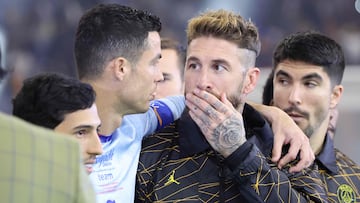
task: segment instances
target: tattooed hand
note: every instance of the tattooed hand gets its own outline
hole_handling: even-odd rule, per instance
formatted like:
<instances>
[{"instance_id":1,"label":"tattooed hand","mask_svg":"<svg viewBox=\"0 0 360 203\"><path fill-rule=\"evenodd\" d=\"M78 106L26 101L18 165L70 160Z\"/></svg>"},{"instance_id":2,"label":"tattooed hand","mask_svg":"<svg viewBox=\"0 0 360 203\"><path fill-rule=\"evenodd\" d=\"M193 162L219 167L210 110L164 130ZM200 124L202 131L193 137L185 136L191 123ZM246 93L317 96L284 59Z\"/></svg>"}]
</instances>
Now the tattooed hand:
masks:
<instances>
[{"instance_id":1,"label":"tattooed hand","mask_svg":"<svg viewBox=\"0 0 360 203\"><path fill-rule=\"evenodd\" d=\"M207 140L214 150L222 154L225 158L232 154L234 151L246 141L245 132L242 115L238 112L226 98L225 93L221 96L220 100L215 96L205 91L195 89L193 93L188 93L186 96L186 104L189 109L189 114L199 127Z\"/></svg>"}]
</instances>

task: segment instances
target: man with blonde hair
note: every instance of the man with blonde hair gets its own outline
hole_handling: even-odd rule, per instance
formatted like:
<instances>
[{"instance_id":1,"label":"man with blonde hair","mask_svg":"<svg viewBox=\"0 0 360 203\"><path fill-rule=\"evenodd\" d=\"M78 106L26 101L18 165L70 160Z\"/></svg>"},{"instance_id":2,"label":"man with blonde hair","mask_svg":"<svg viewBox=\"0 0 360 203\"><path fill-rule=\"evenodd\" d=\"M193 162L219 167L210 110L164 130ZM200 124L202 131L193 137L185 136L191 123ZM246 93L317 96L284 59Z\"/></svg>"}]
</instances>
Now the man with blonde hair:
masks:
<instances>
[{"instance_id":1,"label":"man with blonde hair","mask_svg":"<svg viewBox=\"0 0 360 203\"><path fill-rule=\"evenodd\" d=\"M187 108L180 118L175 123L144 139L138 167L136 195L136 202L171 202L186 201L211 202L323 202L325 192L316 170L306 169L296 173L288 173L289 164L280 170L270 161L273 137L269 124L262 118L258 112L245 103L247 95L255 88L259 73L259 69L255 67L255 60L260 50L260 43L257 29L253 23L244 19L240 16L224 10L217 10L204 13L191 19L188 24L187 33L188 44L185 71L185 87Z\"/></svg>"}]
</instances>

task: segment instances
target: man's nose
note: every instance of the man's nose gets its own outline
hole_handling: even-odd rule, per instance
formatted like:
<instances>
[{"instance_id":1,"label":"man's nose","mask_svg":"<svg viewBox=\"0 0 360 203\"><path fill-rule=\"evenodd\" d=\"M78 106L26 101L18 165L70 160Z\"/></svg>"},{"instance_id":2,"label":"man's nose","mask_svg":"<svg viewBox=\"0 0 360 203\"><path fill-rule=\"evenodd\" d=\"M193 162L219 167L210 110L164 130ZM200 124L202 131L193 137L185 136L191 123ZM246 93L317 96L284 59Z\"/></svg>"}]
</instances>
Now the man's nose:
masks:
<instances>
[{"instance_id":1,"label":"man's nose","mask_svg":"<svg viewBox=\"0 0 360 203\"><path fill-rule=\"evenodd\" d=\"M301 90L299 86L295 85L291 88L289 98L289 103L293 105L298 105L302 103L301 96Z\"/></svg>"},{"instance_id":2,"label":"man's nose","mask_svg":"<svg viewBox=\"0 0 360 203\"><path fill-rule=\"evenodd\" d=\"M212 84L210 79L209 78L209 74L205 71L201 71L199 75L198 76L197 84L196 84L199 89L204 90L208 90L212 89Z\"/></svg>"},{"instance_id":3,"label":"man's nose","mask_svg":"<svg viewBox=\"0 0 360 203\"><path fill-rule=\"evenodd\" d=\"M89 143L88 142L87 151L88 154L99 155L103 153L103 151L102 146L98 135L95 131L94 135L91 136L91 139Z\"/></svg>"}]
</instances>

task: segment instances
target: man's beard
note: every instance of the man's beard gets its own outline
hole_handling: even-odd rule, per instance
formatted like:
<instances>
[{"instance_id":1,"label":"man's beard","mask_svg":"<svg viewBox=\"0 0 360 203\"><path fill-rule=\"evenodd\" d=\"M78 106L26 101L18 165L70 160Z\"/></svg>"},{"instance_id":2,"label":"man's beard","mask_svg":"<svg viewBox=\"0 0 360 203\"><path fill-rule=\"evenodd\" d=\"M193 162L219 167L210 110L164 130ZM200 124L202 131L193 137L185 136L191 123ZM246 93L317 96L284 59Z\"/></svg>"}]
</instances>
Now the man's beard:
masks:
<instances>
[{"instance_id":1,"label":"man's beard","mask_svg":"<svg viewBox=\"0 0 360 203\"><path fill-rule=\"evenodd\" d=\"M242 90L244 83L244 81L243 81L239 85L235 94L230 94L228 97L228 99L231 103L235 109L243 111L241 110L243 109L245 102L245 97L246 97L243 93L242 95ZM243 79L244 80L245 75L243 75Z\"/></svg>"},{"instance_id":2,"label":"man's beard","mask_svg":"<svg viewBox=\"0 0 360 203\"><path fill-rule=\"evenodd\" d=\"M242 97L240 91L238 95L230 95L229 94L228 99L231 103L235 109L240 109L238 108L242 109L244 105L245 101Z\"/></svg>"},{"instance_id":3,"label":"man's beard","mask_svg":"<svg viewBox=\"0 0 360 203\"><path fill-rule=\"evenodd\" d=\"M288 114L291 112L296 112L296 113L301 115L308 121L308 125L304 128L306 129L302 129L305 135L309 138L310 138L314 133L320 126L324 121L326 117L326 114L324 110L323 109L319 109L315 112L314 116L315 122L313 125L310 123L310 114L307 112L301 110L297 107L296 106L292 106L283 110ZM298 123L295 124L299 125Z\"/></svg>"}]
</instances>

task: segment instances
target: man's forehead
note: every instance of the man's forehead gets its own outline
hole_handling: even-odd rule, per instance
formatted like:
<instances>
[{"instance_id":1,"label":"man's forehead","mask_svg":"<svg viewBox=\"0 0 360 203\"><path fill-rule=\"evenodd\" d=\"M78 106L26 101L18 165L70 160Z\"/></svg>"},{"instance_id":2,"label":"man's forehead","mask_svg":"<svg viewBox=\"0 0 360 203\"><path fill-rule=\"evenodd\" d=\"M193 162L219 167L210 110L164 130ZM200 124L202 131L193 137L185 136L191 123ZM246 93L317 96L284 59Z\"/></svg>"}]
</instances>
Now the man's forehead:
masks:
<instances>
[{"instance_id":1,"label":"man's forehead","mask_svg":"<svg viewBox=\"0 0 360 203\"><path fill-rule=\"evenodd\" d=\"M313 72L325 72L324 68L322 66L311 64L306 62L289 60L285 60L281 62L275 67L275 72L277 72L281 69L289 71L296 71Z\"/></svg>"},{"instance_id":2,"label":"man's forehead","mask_svg":"<svg viewBox=\"0 0 360 203\"><path fill-rule=\"evenodd\" d=\"M187 50L187 56L195 56L198 54L203 54L208 57L217 58L216 60L220 59L224 60L237 58L241 61L248 61L249 58L253 58L255 61L256 55L254 51L244 48L239 48L238 45L233 42L229 41L225 39L213 37L207 37L204 36L193 39L190 43Z\"/></svg>"},{"instance_id":3,"label":"man's forehead","mask_svg":"<svg viewBox=\"0 0 360 203\"><path fill-rule=\"evenodd\" d=\"M320 78L318 79L328 78L327 74L323 68L322 66L319 66L302 62L291 62L287 61L285 62L279 63L275 70L275 77L283 76L293 78L307 79L314 78Z\"/></svg>"}]
</instances>

